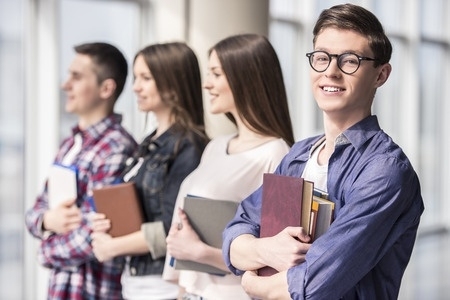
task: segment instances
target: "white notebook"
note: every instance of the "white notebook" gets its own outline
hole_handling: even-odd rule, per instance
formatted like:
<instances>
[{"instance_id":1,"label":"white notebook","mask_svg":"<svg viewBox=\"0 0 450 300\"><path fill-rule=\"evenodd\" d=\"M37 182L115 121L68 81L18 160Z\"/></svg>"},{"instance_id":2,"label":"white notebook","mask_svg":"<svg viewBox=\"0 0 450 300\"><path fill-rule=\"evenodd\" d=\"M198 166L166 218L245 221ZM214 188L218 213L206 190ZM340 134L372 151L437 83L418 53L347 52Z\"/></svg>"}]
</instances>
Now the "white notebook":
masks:
<instances>
[{"instance_id":1,"label":"white notebook","mask_svg":"<svg viewBox=\"0 0 450 300\"><path fill-rule=\"evenodd\" d=\"M57 164L53 164L50 169L48 179L48 195L49 209L54 208L64 201L71 199L77 198L77 171L75 167L71 166L65 166Z\"/></svg>"}]
</instances>

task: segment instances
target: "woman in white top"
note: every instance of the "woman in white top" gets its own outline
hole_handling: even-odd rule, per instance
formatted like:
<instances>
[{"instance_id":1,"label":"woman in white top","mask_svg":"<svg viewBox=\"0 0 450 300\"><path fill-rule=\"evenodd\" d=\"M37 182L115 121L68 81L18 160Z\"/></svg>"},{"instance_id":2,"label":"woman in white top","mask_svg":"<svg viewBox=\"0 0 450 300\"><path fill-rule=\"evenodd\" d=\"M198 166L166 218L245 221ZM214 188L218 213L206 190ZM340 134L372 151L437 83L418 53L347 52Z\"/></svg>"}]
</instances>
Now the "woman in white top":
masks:
<instances>
[{"instance_id":1,"label":"woman in white top","mask_svg":"<svg viewBox=\"0 0 450 300\"><path fill-rule=\"evenodd\" d=\"M183 182L179 191L171 229L166 240L168 252L163 278L167 280L178 280L183 297L182 299L250 299L240 285L240 278L233 275L218 276L200 272L188 271L176 271L168 263L171 256L177 259L188 260L205 263L221 269L227 270L222 258L221 249L211 247L201 241L182 210L185 195L192 195L215 199L225 199L240 202L262 184L263 173L273 172L294 141L285 88L278 58L272 46L265 37L253 33L228 37L211 48L209 54L208 75L204 86L211 96L210 112L214 114L224 113L236 125L237 133L214 138L207 146L203 154L199 165Z\"/></svg>"}]
</instances>

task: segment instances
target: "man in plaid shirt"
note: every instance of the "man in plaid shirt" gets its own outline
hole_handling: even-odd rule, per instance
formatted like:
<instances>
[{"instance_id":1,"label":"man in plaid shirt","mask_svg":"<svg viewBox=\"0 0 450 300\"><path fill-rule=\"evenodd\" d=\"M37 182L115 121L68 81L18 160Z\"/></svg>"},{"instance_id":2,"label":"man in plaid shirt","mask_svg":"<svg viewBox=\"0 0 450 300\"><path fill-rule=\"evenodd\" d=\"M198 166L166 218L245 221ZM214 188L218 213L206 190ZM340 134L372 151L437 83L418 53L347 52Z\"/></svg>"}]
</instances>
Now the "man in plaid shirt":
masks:
<instances>
[{"instance_id":1,"label":"man in plaid shirt","mask_svg":"<svg viewBox=\"0 0 450 300\"><path fill-rule=\"evenodd\" d=\"M137 146L135 140L121 125L122 116L114 113L114 105L122 91L126 81L128 65L123 54L112 45L104 43L88 43L74 47L76 54L69 68L68 80L61 86L67 95L65 110L78 116L78 124L72 130L72 135L63 141L54 161L55 163L76 167L78 174L78 198L68 199L54 208L49 209L48 201L47 184L33 206L26 212L26 224L30 233L42 241L38 250L38 260L44 266L50 269L50 279L47 299L121 299L120 277L122 272L123 260L119 259L101 263L96 260L91 248L90 239L91 230L89 216L93 209L91 204L92 189L111 184L119 178L127 158L131 156Z\"/></svg>"}]
</instances>

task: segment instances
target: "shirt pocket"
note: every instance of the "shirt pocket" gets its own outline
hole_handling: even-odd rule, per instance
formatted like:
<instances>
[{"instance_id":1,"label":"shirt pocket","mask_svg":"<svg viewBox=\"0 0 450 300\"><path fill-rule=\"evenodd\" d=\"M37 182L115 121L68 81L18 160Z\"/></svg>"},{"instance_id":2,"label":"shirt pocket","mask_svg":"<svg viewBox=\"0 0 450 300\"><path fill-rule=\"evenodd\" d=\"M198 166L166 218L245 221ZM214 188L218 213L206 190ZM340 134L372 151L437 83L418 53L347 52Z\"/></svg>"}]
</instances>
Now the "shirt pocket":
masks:
<instances>
[{"instance_id":1,"label":"shirt pocket","mask_svg":"<svg viewBox=\"0 0 450 300\"><path fill-rule=\"evenodd\" d=\"M142 183L145 193L151 196L160 193L163 189L165 184L165 180L169 169L170 155L166 154L155 154L150 160L146 161L143 168L144 172L143 176Z\"/></svg>"}]
</instances>

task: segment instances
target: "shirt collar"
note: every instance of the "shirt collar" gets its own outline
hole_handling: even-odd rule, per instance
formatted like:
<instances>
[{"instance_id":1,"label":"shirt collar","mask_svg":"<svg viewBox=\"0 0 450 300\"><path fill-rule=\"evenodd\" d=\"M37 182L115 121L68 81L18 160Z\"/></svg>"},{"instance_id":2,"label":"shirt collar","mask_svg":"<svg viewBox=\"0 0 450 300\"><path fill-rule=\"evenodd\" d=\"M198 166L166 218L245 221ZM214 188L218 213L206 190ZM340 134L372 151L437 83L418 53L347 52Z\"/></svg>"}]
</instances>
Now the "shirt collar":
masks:
<instances>
[{"instance_id":1,"label":"shirt collar","mask_svg":"<svg viewBox=\"0 0 450 300\"><path fill-rule=\"evenodd\" d=\"M140 152L138 156L142 156L149 152L162 147L170 141L173 136L175 132L174 130L174 126L172 126L155 139L152 139L156 133L156 130L152 132L149 136L147 136L141 144L141 148L139 152Z\"/></svg>"},{"instance_id":2,"label":"shirt collar","mask_svg":"<svg viewBox=\"0 0 450 300\"><path fill-rule=\"evenodd\" d=\"M372 115L365 118L338 135L335 140L335 147L351 144L356 149L358 149L377 133L380 129L377 117L378 116ZM322 135L312 140L309 151L306 158L306 153L303 155L297 156L296 159L305 160L309 159L314 151L324 142L326 136Z\"/></svg>"},{"instance_id":3,"label":"shirt collar","mask_svg":"<svg viewBox=\"0 0 450 300\"><path fill-rule=\"evenodd\" d=\"M351 143L355 149L359 149L363 145L378 132L380 131L380 128L377 117L375 115L371 115L360 121L349 128L342 133L338 135L335 141L335 145L339 146Z\"/></svg>"},{"instance_id":4,"label":"shirt collar","mask_svg":"<svg viewBox=\"0 0 450 300\"><path fill-rule=\"evenodd\" d=\"M89 127L84 130L81 130L78 125L72 128L72 133L74 137L77 133L81 133L83 139L87 138L96 139L101 136L102 136L104 132L114 124L116 123L120 124L122 121L122 114L113 113L103 119L99 122Z\"/></svg>"}]
</instances>

